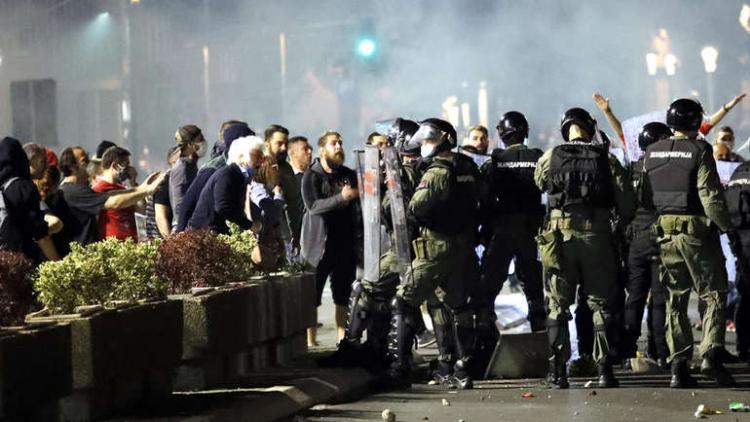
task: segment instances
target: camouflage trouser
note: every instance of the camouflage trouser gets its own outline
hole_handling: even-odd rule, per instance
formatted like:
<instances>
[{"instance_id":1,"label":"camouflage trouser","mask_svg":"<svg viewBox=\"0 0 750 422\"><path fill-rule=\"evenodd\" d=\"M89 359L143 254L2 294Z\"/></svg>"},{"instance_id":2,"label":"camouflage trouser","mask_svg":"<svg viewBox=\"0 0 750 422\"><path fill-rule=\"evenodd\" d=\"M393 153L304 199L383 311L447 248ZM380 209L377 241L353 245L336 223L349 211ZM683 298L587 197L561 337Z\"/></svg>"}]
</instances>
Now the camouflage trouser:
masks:
<instances>
[{"instance_id":1,"label":"camouflage trouser","mask_svg":"<svg viewBox=\"0 0 750 422\"><path fill-rule=\"evenodd\" d=\"M395 267L395 254L390 250L381 256L379 262L379 276L377 281L373 282L362 279L362 282L365 292L371 295L377 295L383 297L391 298L395 295L397 287L399 283L399 277Z\"/></svg>"},{"instance_id":2,"label":"camouflage trouser","mask_svg":"<svg viewBox=\"0 0 750 422\"><path fill-rule=\"evenodd\" d=\"M726 300L728 284L724 257L717 232L697 236L692 234L672 232L662 235L659 239L661 249L662 279L670 293L667 302L667 329L666 338L671 354L668 361L678 358L692 358L693 346L693 335L687 311L691 289L694 289L707 304L707 309L703 318L703 335L698 351L702 355L714 347L723 347L726 327Z\"/></svg>"},{"instance_id":3,"label":"camouflage trouser","mask_svg":"<svg viewBox=\"0 0 750 422\"><path fill-rule=\"evenodd\" d=\"M455 312L467 309L469 296L472 289L476 287L478 275L478 264L476 255L472 246L467 242L419 237L413 243L416 255L408 272L405 282L400 285L398 294L410 306L417 307L437 292L438 296L448 308Z\"/></svg>"},{"instance_id":4,"label":"camouflage trouser","mask_svg":"<svg viewBox=\"0 0 750 422\"><path fill-rule=\"evenodd\" d=\"M543 267L548 280L548 296L547 301L549 310L548 319L559 328L551 331L556 337L550 339L551 353L567 361L571 355L568 322L571 318L569 308L574 303L578 284L586 293L586 302L592 311L595 329L593 357L599 363L603 363L605 358L614 354L609 341L613 316L610 308L617 296L617 272L612 238L609 232L601 230L593 231L562 229L545 230L538 238Z\"/></svg>"}]
</instances>

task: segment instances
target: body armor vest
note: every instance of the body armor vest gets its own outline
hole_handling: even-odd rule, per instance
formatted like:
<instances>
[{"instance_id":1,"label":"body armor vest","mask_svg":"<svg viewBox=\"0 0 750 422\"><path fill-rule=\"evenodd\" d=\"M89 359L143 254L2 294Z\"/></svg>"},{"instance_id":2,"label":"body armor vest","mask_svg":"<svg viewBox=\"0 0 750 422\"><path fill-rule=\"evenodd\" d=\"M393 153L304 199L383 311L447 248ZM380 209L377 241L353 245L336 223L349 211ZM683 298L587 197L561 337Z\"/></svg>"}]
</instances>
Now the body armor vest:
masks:
<instances>
[{"instance_id":1,"label":"body armor vest","mask_svg":"<svg viewBox=\"0 0 750 422\"><path fill-rule=\"evenodd\" d=\"M448 199L444 205L439 207L430 220L423 225L436 232L448 235L456 235L468 229L472 229L476 227L478 219L479 191L479 172L477 167L471 159L461 154L454 154L452 160L438 159L433 159L427 170L436 167L448 170L450 183L449 187L450 191Z\"/></svg>"},{"instance_id":2,"label":"body armor vest","mask_svg":"<svg viewBox=\"0 0 750 422\"><path fill-rule=\"evenodd\" d=\"M594 208L612 208L614 204L614 188L607 150L601 147L582 142L568 142L553 148L547 181L547 187L549 206L553 209L562 209L571 205L582 205Z\"/></svg>"},{"instance_id":3,"label":"body armor vest","mask_svg":"<svg viewBox=\"0 0 750 422\"><path fill-rule=\"evenodd\" d=\"M485 171L492 195L493 212L501 215L524 213L542 214L545 210L541 204L541 193L534 181L534 174L537 162L543 153L539 150L519 147L493 151L491 161L486 164Z\"/></svg>"},{"instance_id":4,"label":"body armor vest","mask_svg":"<svg viewBox=\"0 0 750 422\"><path fill-rule=\"evenodd\" d=\"M701 157L704 153L711 154L709 145L702 141L685 138L670 138L653 143L646 151L645 168L653 193L653 202L658 214L697 215L705 215L698 193L697 182L697 172L700 165Z\"/></svg>"},{"instance_id":5,"label":"body armor vest","mask_svg":"<svg viewBox=\"0 0 750 422\"><path fill-rule=\"evenodd\" d=\"M631 164L631 177L637 198L637 208L635 217L631 224L633 229L637 231L650 230L651 226L657 222L658 214L652 204L648 204L644 197L643 181L646 175L643 169L645 159L645 155L637 161Z\"/></svg>"},{"instance_id":6,"label":"body armor vest","mask_svg":"<svg viewBox=\"0 0 750 422\"><path fill-rule=\"evenodd\" d=\"M726 190L725 194L728 210L730 214L733 225L740 229L750 229L750 162L741 164L733 173Z\"/></svg>"}]
</instances>

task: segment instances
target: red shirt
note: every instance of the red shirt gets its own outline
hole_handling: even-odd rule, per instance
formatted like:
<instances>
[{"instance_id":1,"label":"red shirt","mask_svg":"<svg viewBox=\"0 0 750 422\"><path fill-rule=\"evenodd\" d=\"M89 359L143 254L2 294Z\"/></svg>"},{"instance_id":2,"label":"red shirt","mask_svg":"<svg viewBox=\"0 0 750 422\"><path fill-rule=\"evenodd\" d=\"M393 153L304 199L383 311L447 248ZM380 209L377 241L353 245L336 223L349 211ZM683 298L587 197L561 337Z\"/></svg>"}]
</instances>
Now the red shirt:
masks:
<instances>
[{"instance_id":1,"label":"red shirt","mask_svg":"<svg viewBox=\"0 0 750 422\"><path fill-rule=\"evenodd\" d=\"M131 238L136 242L138 239L135 218L135 208L131 207L124 209L103 209L100 213L98 223L100 240L109 237L114 237L121 240ZM116 190L122 190L126 188L120 184L111 184L105 180L99 179L92 187L92 191L101 193Z\"/></svg>"}]
</instances>

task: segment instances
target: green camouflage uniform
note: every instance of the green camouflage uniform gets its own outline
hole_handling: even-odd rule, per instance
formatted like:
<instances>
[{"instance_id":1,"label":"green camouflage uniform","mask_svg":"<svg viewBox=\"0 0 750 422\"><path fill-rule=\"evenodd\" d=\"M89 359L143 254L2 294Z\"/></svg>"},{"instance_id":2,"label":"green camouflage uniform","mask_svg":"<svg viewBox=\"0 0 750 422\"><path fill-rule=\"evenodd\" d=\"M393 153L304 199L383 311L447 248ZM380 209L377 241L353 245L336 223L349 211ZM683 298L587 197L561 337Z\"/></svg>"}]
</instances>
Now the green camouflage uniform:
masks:
<instances>
[{"instance_id":1,"label":"green camouflage uniform","mask_svg":"<svg viewBox=\"0 0 750 422\"><path fill-rule=\"evenodd\" d=\"M726 323L726 301L728 285L725 260L720 243L719 230L728 231L732 226L711 148L705 144L697 171L697 193L705 215L661 214L655 227L661 251L662 279L669 291L667 306L667 342L671 353L669 361L679 358L691 359L693 351L693 337L690 321L687 313L690 293L693 288L708 305L703 318L703 334L699 349L701 356L712 349L724 346ZM648 176L644 181L644 194L647 200L653 200L652 182Z\"/></svg>"},{"instance_id":2,"label":"green camouflage uniform","mask_svg":"<svg viewBox=\"0 0 750 422\"><path fill-rule=\"evenodd\" d=\"M587 295L587 302L593 313L595 332L593 357L599 363L614 353L607 341L605 326L611 319L611 307L618 294L617 269L614 240L612 234L612 210L581 205L566 206L565 212L559 209L550 209L548 226L537 239L539 245L542 262L548 283L547 287L548 319L557 322L559 328L555 339L551 339L552 352L567 361L571 356L570 341L567 324L571 318L569 308L574 302L578 284L582 286ZM627 172L613 155L609 154L609 166L611 170L615 213L619 219L620 224L627 224L634 215L636 206L635 197ZM548 150L538 161L534 177L537 186L543 191L548 191L547 179L553 150Z\"/></svg>"}]
</instances>

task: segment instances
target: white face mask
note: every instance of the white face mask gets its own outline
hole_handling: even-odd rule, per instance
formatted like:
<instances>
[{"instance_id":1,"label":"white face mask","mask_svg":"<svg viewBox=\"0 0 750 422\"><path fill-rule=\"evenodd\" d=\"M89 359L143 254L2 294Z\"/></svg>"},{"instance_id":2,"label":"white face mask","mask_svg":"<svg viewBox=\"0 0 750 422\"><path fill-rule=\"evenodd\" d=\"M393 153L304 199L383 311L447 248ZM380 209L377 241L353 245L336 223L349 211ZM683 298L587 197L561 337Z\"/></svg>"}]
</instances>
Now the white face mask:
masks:
<instances>
[{"instance_id":1,"label":"white face mask","mask_svg":"<svg viewBox=\"0 0 750 422\"><path fill-rule=\"evenodd\" d=\"M200 158L205 156L207 152L208 149L207 142L201 142L196 152L196 155Z\"/></svg>"},{"instance_id":2,"label":"white face mask","mask_svg":"<svg viewBox=\"0 0 750 422\"><path fill-rule=\"evenodd\" d=\"M434 145L430 144L423 144L420 149L420 153L423 158L428 158L433 154L435 147Z\"/></svg>"}]
</instances>

